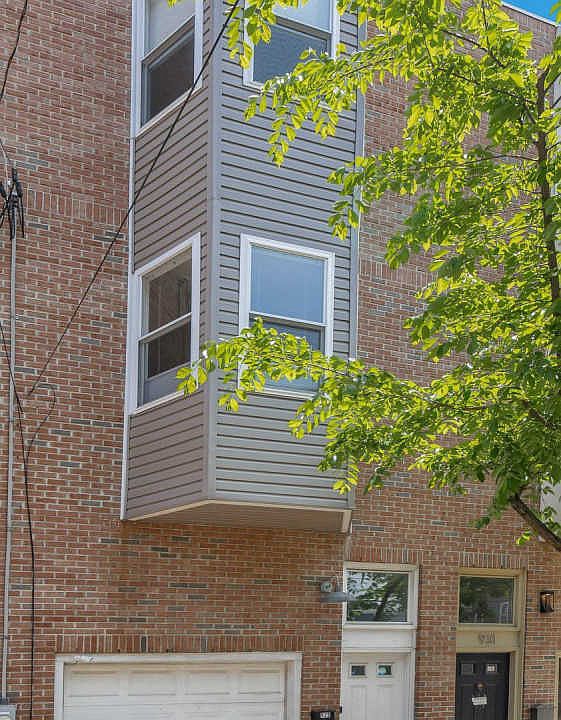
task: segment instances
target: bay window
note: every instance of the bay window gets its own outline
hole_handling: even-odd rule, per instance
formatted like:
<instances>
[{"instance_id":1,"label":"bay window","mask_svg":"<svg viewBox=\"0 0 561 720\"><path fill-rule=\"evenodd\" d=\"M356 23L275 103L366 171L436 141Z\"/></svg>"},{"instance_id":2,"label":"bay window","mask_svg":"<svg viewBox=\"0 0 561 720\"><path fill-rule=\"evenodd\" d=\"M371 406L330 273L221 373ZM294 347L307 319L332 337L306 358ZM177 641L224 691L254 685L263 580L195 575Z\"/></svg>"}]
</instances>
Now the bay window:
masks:
<instances>
[{"instance_id":1,"label":"bay window","mask_svg":"<svg viewBox=\"0 0 561 720\"><path fill-rule=\"evenodd\" d=\"M142 40L141 67L141 122L145 123L167 107L185 93L191 87L200 66L202 23L202 0L180 0L173 7L169 6L167 0L144 0L144 31Z\"/></svg>"},{"instance_id":2,"label":"bay window","mask_svg":"<svg viewBox=\"0 0 561 720\"><path fill-rule=\"evenodd\" d=\"M252 81L261 83L272 77L290 72L298 63L303 52L311 48L317 53L333 53L336 44L335 29L338 17L334 0L309 0L303 7L293 8L278 7L274 10L277 17L277 23L271 26L271 37L269 43L261 42L254 49Z\"/></svg>"},{"instance_id":3,"label":"bay window","mask_svg":"<svg viewBox=\"0 0 561 720\"><path fill-rule=\"evenodd\" d=\"M320 350L328 354L332 353L333 311L333 257L331 253L279 242L244 236L242 240L242 281L240 305L240 329L251 326L259 316L266 328L274 328L280 333L289 333L306 339L312 348ZM267 383L271 389L295 391L309 391L314 389L314 382L307 378L301 378L290 382L284 380Z\"/></svg>"},{"instance_id":4,"label":"bay window","mask_svg":"<svg viewBox=\"0 0 561 720\"><path fill-rule=\"evenodd\" d=\"M137 405L141 406L175 393L179 382L176 377L177 371L198 356L198 329L199 255L198 237L184 244L138 271L136 275L137 299L139 310L137 337L138 376Z\"/></svg>"}]
</instances>

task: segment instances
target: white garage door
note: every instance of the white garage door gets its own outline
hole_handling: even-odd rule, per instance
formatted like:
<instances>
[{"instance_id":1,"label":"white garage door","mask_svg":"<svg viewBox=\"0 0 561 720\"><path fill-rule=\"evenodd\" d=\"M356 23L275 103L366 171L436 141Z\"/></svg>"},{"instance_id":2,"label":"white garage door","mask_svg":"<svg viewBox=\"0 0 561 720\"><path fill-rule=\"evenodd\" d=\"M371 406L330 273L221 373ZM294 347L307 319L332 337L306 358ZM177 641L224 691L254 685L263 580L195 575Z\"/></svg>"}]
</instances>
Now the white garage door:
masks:
<instances>
[{"instance_id":1,"label":"white garage door","mask_svg":"<svg viewBox=\"0 0 561 720\"><path fill-rule=\"evenodd\" d=\"M93 665L66 665L64 672L63 697L64 709L62 720L285 720L285 664L277 663L206 665L184 664L99 664Z\"/></svg>"}]
</instances>

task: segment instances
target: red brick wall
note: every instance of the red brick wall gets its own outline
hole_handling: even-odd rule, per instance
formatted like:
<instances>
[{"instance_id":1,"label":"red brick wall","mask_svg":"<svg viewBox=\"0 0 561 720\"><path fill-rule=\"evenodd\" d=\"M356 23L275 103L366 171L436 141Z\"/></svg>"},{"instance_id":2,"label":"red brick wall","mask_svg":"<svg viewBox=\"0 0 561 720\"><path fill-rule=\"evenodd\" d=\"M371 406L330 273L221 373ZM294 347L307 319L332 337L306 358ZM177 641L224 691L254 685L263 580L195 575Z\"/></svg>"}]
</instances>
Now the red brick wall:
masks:
<instances>
[{"instance_id":1,"label":"red brick wall","mask_svg":"<svg viewBox=\"0 0 561 720\"><path fill-rule=\"evenodd\" d=\"M467 497L450 497L446 493L427 490L425 478L399 472L384 489L358 499L353 522L353 542L348 559L354 561L411 563L420 565L419 620L416 677L416 720L450 720L454 717L458 582L459 568L486 568L523 569L527 570L526 627L526 645L524 667L524 718L529 718L529 707L537 703L554 703L556 653L561 653L561 614L543 615L539 614L539 591L551 587L561 592L561 556L539 541L520 549L515 542L524 526L513 511L486 530L474 530L471 523L481 515L490 496L487 488L479 486L471 488ZM380 365L400 375L428 379L441 371L438 366L424 364L420 351L410 346L402 326L404 319L416 310L415 294L427 281L424 258L413 259L406 268L391 272L383 262L385 242L398 228L410 205L407 199L388 197L375 206L362 224L359 287L359 354L370 362ZM366 119L366 152L388 149L400 143L407 89L402 82L388 82L385 87L375 87L368 95ZM555 36L553 27L514 12L521 25L534 33L536 53L544 52Z\"/></svg>"},{"instance_id":2,"label":"red brick wall","mask_svg":"<svg viewBox=\"0 0 561 720\"><path fill-rule=\"evenodd\" d=\"M418 717L442 720L453 715L456 583L458 566L527 567L529 573L526 702L551 701L553 682L553 653L560 650L560 614L545 618L537 613L537 592L544 585L561 589L560 562L548 549L537 544L520 551L512 544L520 525L511 516L485 533L475 533L467 523L484 499L475 493L467 499L444 498L405 477L358 503L353 541L344 556L344 538L338 535L186 526L164 527L119 522L126 297L126 241L117 246L45 379L56 387L57 404L30 461L30 480L37 560L37 650L34 718L52 718L55 653L283 650L300 650L304 652L302 718L316 705L339 705L341 608L319 605L318 581L340 572L343 559L418 563L421 567L420 615L417 694ZM19 244L17 382L22 395L29 389L121 218L128 200L130 12L128 3L35 0L31 2L20 49L0 111L7 149L18 165L27 194L28 234ZM380 263L384 240L408 208L397 199L374 211L366 224L362 242L360 326L361 350L368 359L407 371L420 357L408 347L399 325L413 306L412 294L423 278L420 269L389 276ZM9 689L22 717L27 717L30 647L30 557L24 510L22 469L19 457L16 475ZM367 129L370 149L398 141L404 93L391 86L370 96ZM0 513L4 514L6 491L6 392L0 394ZM25 432L29 436L47 407L48 391L42 390L25 402ZM0 247L0 304L2 319L7 318L9 246L5 230ZM8 3L0 20L5 41L0 59L6 60L19 9ZM0 383L6 389L8 377L5 363L0 363ZM0 565L5 550L0 536Z\"/></svg>"}]
</instances>

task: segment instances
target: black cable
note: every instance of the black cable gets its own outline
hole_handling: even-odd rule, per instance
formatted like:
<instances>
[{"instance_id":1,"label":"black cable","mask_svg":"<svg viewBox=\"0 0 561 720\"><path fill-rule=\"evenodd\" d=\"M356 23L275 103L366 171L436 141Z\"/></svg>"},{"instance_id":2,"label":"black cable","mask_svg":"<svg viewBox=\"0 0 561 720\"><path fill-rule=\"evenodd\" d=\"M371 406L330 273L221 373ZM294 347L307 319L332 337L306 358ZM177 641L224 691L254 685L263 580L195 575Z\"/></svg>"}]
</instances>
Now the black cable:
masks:
<instances>
[{"instance_id":1,"label":"black cable","mask_svg":"<svg viewBox=\"0 0 561 720\"><path fill-rule=\"evenodd\" d=\"M30 485L29 478L29 464L30 456L40 432L49 419L57 402L56 389L51 385L44 382L43 387L48 388L52 394L48 410L37 426L30 440L26 446L23 424L23 408L19 399L2 324L0 320L0 336L17 400L16 407L18 418L18 425L21 448L24 477L24 492L31 560L31 596L30 619L30 632L31 636L29 692L30 699L29 720L33 720L33 707L35 664L36 589L36 565L35 542L29 489Z\"/></svg>"},{"instance_id":2,"label":"black cable","mask_svg":"<svg viewBox=\"0 0 561 720\"><path fill-rule=\"evenodd\" d=\"M0 91L0 102L3 100L6 88L10 69L18 49L21 36L22 26L27 14L28 8L29 0L24 0L17 27L15 44L8 59L5 69L2 85Z\"/></svg>"},{"instance_id":3,"label":"black cable","mask_svg":"<svg viewBox=\"0 0 561 720\"><path fill-rule=\"evenodd\" d=\"M0 319L0 334L5 356L9 370L10 379L13 387L17 405L21 413L23 413L23 408L19 394L17 388L13 371L11 364L5 335L2 321Z\"/></svg>"},{"instance_id":4,"label":"black cable","mask_svg":"<svg viewBox=\"0 0 561 720\"><path fill-rule=\"evenodd\" d=\"M200 80L229 24L241 0L235 0L221 29L216 37L212 46L177 113L144 178L134 196L117 230L114 234L108 247L84 291L79 301L75 307L55 345L49 354L42 368L27 395L32 395L47 369L52 359L58 350L105 263L117 241L141 194L159 159L163 153L176 127Z\"/></svg>"}]
</instances>

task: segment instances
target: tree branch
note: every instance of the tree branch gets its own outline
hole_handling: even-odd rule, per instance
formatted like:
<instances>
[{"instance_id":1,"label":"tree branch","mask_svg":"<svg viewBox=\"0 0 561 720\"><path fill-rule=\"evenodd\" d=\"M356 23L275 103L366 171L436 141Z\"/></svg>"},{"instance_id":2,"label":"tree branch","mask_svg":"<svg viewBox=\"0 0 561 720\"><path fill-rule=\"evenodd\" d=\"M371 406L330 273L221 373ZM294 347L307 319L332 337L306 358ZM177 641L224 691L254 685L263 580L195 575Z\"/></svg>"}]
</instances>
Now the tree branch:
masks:
<instances>
[{"instance_id":1,"label":"tree branch","mask_svg":"<svg viewBox=\"0 0 561 720\"><path fill-rule=\"evenodd\" d=\"M561 538L548 528L546 524L542 521L534 510L530 506L525 503L519 495L515 495L510 501L512 507L528 524L532 530L542 537L543 540L549 544L556 550L561 552Z\"/></svg>"}]
</instances>

